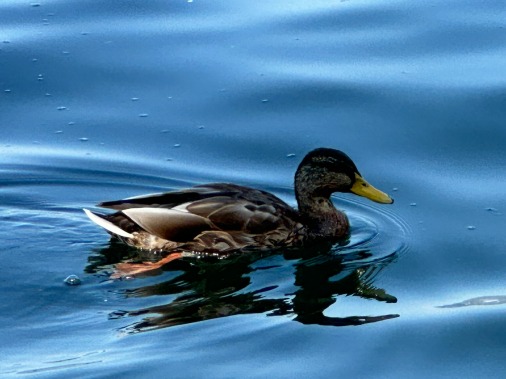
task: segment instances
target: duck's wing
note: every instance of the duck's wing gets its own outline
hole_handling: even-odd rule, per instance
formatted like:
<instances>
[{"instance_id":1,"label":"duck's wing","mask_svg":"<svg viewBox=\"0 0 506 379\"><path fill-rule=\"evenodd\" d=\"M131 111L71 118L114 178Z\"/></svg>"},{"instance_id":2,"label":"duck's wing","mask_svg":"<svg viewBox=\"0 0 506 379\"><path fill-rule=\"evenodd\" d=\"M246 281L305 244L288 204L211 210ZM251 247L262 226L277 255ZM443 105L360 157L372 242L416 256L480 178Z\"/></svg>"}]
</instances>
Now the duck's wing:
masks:
<instances>
[{"instance_id":1,"label":"duck's wing","mask_svg":"<svg viewBox=\"0 0 506 379\"><path fill-rule=\"evenodd\" d=\"M269 240L282 240L288 236L297 224L297 212L277 197L266 192L230 184L211 184L213 185L199 186L186 190L145 196L110 202L101 203L100 206L120 210L112 215L96 215L91 219L113 234L120 235L116 228L130 235L136 232L146 232L153 236L180 243L197 243L205 249L212 248L223 243L231 249L254 244L264 244ZM97 217L106 221L99 223Z\"/></svg>"},{"instance_id":2,"label":"duck's wing","mask_svg":"<svg viewBox=\"0 0 506 379\"><path fill-rule=\"evenodd\" d=\"M110 233L119 237L130 238L134 238L134 233L145 232L149 235L168 241L179 242L186 242L191 240L204 231L216 229L214 225L205 218L186 212L171 209L161 208L149 208L148 207L127 209L108 215L92 212L86 209L84 211L93 222L107 230Z\"/></svg>"}]
</instances>

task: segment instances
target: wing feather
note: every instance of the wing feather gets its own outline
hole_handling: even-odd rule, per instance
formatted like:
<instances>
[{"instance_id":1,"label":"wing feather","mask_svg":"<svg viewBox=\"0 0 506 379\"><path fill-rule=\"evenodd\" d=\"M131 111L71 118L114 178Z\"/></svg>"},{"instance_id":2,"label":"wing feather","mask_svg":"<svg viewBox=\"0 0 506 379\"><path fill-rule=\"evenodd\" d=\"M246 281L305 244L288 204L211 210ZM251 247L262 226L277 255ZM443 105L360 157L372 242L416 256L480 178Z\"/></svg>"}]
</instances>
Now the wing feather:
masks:
<instances>
[{"instance_id":1,"label":"wing feather","mask_svg":"<svg viewBox=\"0 0 506 379\"><path fill-rule=\"evenodd\" d=\"M203 231L217 229L208 220L200 216L189 213L171 209L159 208L134 208L124 210L121 212L142 228L151 234L172 241L179 242L183 242L191 240Z\"/></svg>"}]
</instances>

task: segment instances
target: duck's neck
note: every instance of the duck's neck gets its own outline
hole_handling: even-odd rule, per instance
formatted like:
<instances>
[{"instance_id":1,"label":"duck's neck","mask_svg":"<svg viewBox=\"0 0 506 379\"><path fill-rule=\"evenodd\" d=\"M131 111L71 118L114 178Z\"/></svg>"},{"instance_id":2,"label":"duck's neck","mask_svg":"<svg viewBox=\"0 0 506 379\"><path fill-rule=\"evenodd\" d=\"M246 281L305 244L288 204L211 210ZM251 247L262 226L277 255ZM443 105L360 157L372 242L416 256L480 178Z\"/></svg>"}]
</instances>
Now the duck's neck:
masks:
<instances>
[{"instance_id":1,"label":"duck's neck","mask_svg":"<svg viewBox=\"0 0 506 379\"><path fill-rule=\"evenodd\" d=\"M323 240L336 240L345 237L349 231L349 223L346 215L335 208L329 196L316 196L310 193L298 192L297 197L299 212L303 219L304 223L308 229L308 237L312 239Z\"/></svg>"}]
</instances>

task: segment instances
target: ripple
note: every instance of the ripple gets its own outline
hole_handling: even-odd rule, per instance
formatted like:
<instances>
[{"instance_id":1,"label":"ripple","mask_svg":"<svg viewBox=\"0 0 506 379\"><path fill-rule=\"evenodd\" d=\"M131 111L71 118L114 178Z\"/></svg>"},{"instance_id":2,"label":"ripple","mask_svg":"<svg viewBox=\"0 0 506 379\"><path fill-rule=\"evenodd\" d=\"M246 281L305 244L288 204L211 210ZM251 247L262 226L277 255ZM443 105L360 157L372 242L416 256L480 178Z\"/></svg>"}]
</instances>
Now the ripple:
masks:
<instances>
[{"instance_id":1,"label":"ripple","mask_svg":"<svg viewBox=\"0 0 506 379\"><path fill-rule=\"evenodd\" d=\"M360 199L340 199L333 201L335 205L346 212L351 224L351 234L349 243L344 246L336 246L333 250L337 253L345 256L345 260L350 263L356 261L353 257L357 251L370 251L372 255L364 260L368 262L380 261L394 254L399 255L405 254L408 250L411 230L410 226L392 210L386 207L367 204ZM359 261L364 262L363 257Z\"/></svg>"}]
</instances>

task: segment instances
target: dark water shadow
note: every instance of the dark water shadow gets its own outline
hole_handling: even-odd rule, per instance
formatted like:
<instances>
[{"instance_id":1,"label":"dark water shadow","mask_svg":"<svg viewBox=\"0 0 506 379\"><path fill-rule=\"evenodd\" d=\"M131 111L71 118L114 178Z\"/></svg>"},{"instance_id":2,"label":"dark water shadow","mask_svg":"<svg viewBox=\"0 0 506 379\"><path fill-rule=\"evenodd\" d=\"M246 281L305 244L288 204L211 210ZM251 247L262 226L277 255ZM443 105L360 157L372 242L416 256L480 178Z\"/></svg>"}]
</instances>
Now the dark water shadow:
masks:
<instances>
[{"instance_id":1,"label":"dark water shadow","mask_svg":"<svg viewBox=\"0 0 506 379\"><path fill-rule=\"evenodd\" d=\"M338 326L359 325L396 318L399 314L369 315L355 315L344 317L331 317L324 315L324 311L337 301L338 296L352 296L394 304L398 300L383 289L374 286L374 278L389 264L396 260L397 252L375 259L371 251L358 249L346 254L338 254L339 247L319 246L309 249L287 250L268 253L253 253L231 256L225 259L183 259L174 261L146 275L159 275L166 271L172 271L174 275L166 281L142 286L142 276L131 282L139 287L123 291L126 298L156 298L157 305L131 310L119 310L109 314L110 319L146 316L141 320L122 328L123 332L134 333L234 315L264 313L268 316L292 316L294 320L303 324L312 324ZM90 257L90 263L85 271L105 274L102 267L117 263L125 259L144 261L151 258L144 253L127 248L122 244L112 240L108 246ZM281 278L278 283L267 280L265 286L248 292L248 286L259 287L254 278L276 268L290 276ZM258 266L261 260L272 255L277 255L276 265ZM288 293L280 292L280 285L288 280L291 285ZM170 298L167 304L159 304L160 295Z\"/></svg>"}]
</instances>

